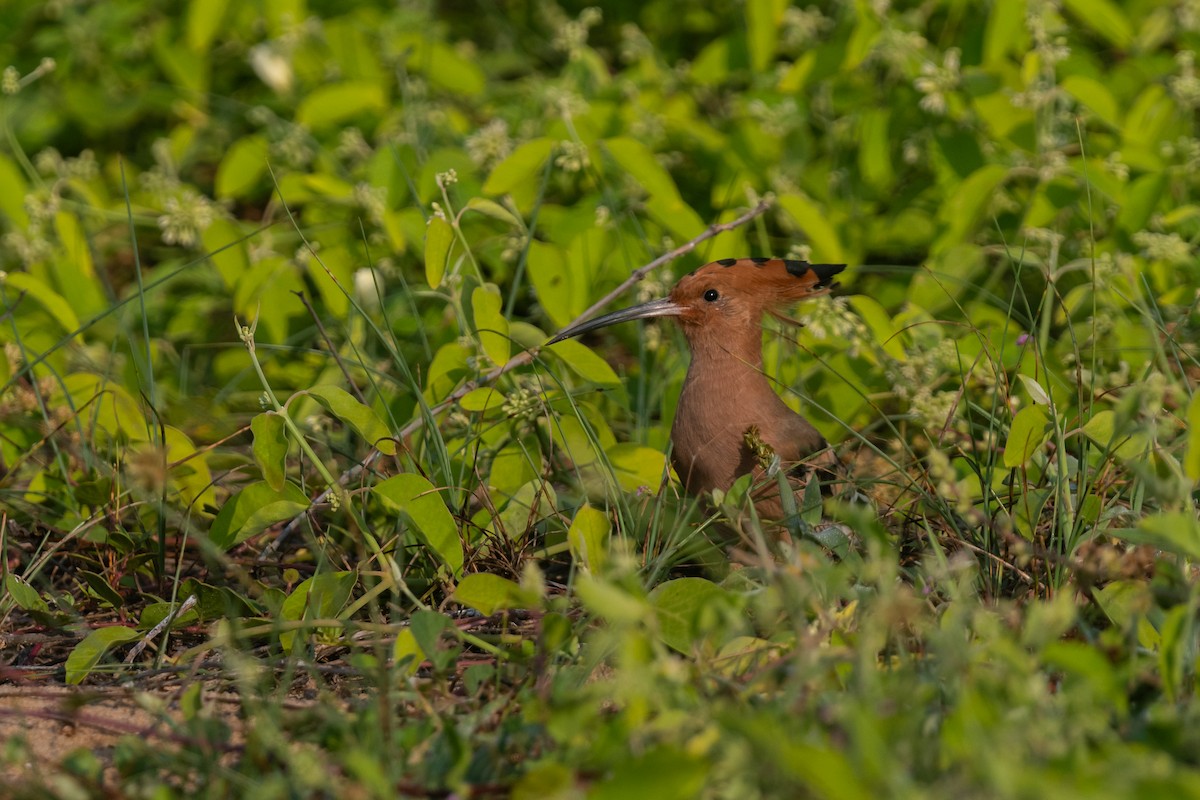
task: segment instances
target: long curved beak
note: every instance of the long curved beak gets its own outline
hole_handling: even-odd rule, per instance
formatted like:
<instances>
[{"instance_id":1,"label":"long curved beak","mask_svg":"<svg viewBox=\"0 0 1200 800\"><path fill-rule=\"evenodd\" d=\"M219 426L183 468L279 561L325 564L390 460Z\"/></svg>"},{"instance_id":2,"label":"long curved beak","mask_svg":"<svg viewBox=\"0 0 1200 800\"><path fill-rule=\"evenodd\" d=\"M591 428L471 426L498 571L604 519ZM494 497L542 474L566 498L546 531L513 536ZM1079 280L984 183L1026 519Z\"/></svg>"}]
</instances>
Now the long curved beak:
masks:
<instances>
[{"instance_id":1,"label":"long curved beak","mask_svg":"<svg viewBox=\"0 0 1200 800\"><path fill-rule=\"evenodd\" d=\"M662 298L600 316L564 329L548 341L547 346L613 324L639 319L681 315L684 311L683 307L666 298Z\"/></svg>"}]
</instances>

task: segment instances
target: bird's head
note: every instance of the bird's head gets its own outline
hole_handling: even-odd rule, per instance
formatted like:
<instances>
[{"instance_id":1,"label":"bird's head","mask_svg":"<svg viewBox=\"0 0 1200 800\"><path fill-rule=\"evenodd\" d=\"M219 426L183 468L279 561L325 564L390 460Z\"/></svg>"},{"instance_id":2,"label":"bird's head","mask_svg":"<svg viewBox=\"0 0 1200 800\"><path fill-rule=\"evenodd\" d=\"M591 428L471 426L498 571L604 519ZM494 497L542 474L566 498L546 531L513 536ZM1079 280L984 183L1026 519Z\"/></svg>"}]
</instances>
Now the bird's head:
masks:
<instances>
[{"instance_id":1,"label":"bird's head","mask_svg":"<svg viewBox=\"0 0 1200 800\"><path fill-rule=\"evenodd\" d=\"M682 278L666 298L655 300L598 317L561 331L548 344L621 322L637 319L671 316L678 318L690 339L703 332L716 336L735 334L743 330L757 334L762 316L803 299L824 294L836 285L832 279L845 268L845 264L811 264L805 261L770 258L732 258L711 262Z\"/></svg>"}]
</instances>

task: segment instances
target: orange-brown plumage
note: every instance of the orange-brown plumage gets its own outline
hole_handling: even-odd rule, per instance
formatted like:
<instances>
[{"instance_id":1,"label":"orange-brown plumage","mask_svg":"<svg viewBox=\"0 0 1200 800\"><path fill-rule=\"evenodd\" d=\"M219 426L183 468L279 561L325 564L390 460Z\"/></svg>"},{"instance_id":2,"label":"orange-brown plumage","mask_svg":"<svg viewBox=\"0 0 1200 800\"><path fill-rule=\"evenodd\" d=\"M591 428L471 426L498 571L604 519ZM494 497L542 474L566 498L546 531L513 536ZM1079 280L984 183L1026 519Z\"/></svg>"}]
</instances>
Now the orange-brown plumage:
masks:
<instances>
[{"instance_id":1,"label":"orange-brown plumage","mask_svg":"<svg viewBox=\"0 0 1200 800\"><path fill-rule=\"evenodd\" d=\"M688 492L697 496L728 487L741 475L760 471L758 458L747 442L747 432L756 428L759 439L772 449L784 466L820 460L825 468L834 462L824 439L806 419L790 409L774 391L762 370L762 317L800 300L826 293L845 265L813 264L804 261L742 258L713 261L681 279L666 298L603 316L560 332L551 343L624 320L661 316L676 316L687 339L692 356L672 427L672 464ZM756 497L756 508L765 519L782 518L782 505L777 490L768 487Z\"/></svg>"}]
</instances>

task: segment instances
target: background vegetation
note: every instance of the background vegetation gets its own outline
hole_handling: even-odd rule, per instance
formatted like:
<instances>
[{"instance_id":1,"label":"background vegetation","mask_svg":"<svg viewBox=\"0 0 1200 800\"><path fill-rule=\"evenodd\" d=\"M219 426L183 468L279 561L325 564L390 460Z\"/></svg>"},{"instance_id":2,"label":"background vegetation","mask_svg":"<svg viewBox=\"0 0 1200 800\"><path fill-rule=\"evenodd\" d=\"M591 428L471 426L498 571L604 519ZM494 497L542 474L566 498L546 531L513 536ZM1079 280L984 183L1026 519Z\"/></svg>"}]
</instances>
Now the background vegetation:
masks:
<instances>
[{"instance_id":1,"label":"background vegetation","mask_svg":"<svg viewBox=\"0 0 1200 800\"><path fill-rule=\"evenodd\" d=\"M528 797L997 796L1198 794L1196 483L1200 476L1198 193L1200 5L1192 0L882 0L791 6L784 2L505 3L101 2L61 0L0 5L3 141L0 145L0 416L1 674L8 696L62 681L133 699L160 721L100 748L36 755L25 733L5 743L10 796L286 796L505 795ZM768 330L767 368L855 468L866 503L831 502L804 522L817 538L833 519L863 542L837 558L810 537L769 549L751 524L734 537L662 474L687 349L671 326L632 326L525 355L646 263L765 202L767 211L648 275L624 301L661 294L679 274L718 257L780 254L849 264L840 293L797 310L807 327Z\"/></svg>"}]
</instances>

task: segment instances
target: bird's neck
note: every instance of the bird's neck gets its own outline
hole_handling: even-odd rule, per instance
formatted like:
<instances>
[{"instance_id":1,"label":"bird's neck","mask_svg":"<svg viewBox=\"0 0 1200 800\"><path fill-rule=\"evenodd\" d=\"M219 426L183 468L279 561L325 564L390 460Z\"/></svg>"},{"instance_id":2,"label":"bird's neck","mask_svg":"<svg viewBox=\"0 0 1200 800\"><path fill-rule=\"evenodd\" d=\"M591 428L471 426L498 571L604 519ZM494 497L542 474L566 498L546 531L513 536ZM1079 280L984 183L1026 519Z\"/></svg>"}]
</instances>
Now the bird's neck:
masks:
<instances>
[{"instance_id":1,"label":"bird's neck","mask_svg":"<svg viewBox=\"0 0 1200 800\"><path fill-rule=\"evenodd\" d=\"M773 390L762 370L761 333L756 327L752 341L747 335L711 336L689 336L692 358L679 400L672 429L673 463L685 486L691 494L701 494L716 488L728 488L735 478L753 469L753 457L743 441L749 426L762 426L783 413L790 413Z\"/></svg>"},{"instance_id":2,"label":"bird's neck","mask_svg":"<svg viewBox=\"0 0 1200 800\"><path fill-rule=\"evenodd\" d=\"M753 332L698 332L688 337L691 360L688 373L688 382L699 380L725 382L729 391L745 392L761 388L772 391L762 369L762 331L755 325Z\"/></svg>"}]
</instances>

